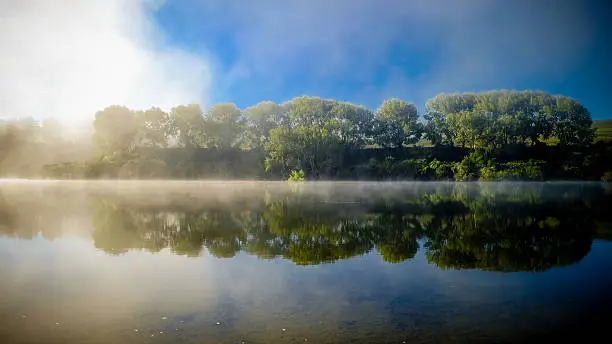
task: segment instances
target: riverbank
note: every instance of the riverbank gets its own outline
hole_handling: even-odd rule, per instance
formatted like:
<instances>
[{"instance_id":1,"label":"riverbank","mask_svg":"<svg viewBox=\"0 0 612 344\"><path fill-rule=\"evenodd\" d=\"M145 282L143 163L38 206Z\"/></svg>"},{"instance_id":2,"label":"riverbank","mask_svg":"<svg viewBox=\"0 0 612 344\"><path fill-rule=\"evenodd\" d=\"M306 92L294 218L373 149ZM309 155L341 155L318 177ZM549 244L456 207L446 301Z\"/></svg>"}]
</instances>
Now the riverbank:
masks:
<instances>
[{"instance_id":1,"label":"riverbank","mask_svg":"<svg viewBox=\"0 0 612 344\"><path fill-rule=\"evenodd\" d=\"M340 151L333 159L342 163L321 166L315 174L306 172L304 178L308 180L451 180L459 181L488 180L540 181L549 180L612 180L612 142L599 142L587 147L566 147L542 145L533 147L513 146L495 150L471 149L460 147L418 147L357 149ZM44 166L41 174L42 178L63 179L229 179L286 180L290 171L279 166L265 169L266 152L262 150L224 150L201 148L150 148L136 150L130 153L122 153L92 161L54 164Z\"/></svg>"}]
</instances>

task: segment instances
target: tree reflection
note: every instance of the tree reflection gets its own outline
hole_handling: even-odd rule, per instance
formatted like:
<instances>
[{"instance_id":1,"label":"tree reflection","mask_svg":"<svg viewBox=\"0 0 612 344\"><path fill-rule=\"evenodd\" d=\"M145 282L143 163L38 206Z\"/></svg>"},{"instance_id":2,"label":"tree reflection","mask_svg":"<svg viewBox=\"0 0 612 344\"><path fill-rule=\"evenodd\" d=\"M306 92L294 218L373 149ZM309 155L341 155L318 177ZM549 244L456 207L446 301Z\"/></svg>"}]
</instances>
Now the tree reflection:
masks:
<instances>
[{"instance_id":1,"label":"tree reflection","mask_svg":"<svg viewBox=\"0 0 612 344\"><path fill-rule=\"evenodd\" d=\"M569 265L580 260L589 252L595 231L596 221L609 216L605 210L611 205L609 197L605 197L598 188L585 190L580 187L568 186L563 192L552 195L546 193L546 187L539 186L526 189L511 189L506 192L493 192L485 186L477 190L476 194L470 194L464 190L446 197L462 203L465 208L462 212L450 212L443 216L436 216L425 221L426 254L428 261L442 268L462 269L469 268L503 271L542 271L557 266Z\"/></svg>"},{"instance_id":2,"label":"tree reflection","mask_svg":"<svg viewBox=\"0 0 612 344\"><path fill-rule=\"evenodd\" d=\"M611 223L610 207L612 196L601 187L591 186L586 188L578 184L565 186L561 192L546 184L522 185L518 188L492 184L449 184L405 193L389 192L339 201L326 194L305 192L299 190L234 201L196 201L163 203L104 196L92 197L93 239L95 247L111 254L121 254L136 248L156 253L165 248L178 255L199 256L204 250L217 258L231 258L241 251L266 259L281 257L302 265L328 263L377 251L386 262L397 263L412 259L417 253L421 244L428 261L444 269L477 269L501 271L540 271L577 262L589 252L593 238L602 232L602 224ZM50 211L40 203L49 196L34 201L30 199L28 211L4 198L0 198L0 234L28 238L44 230L44 223L59 226L68 209Z\"/></svg>"}]
</instances>

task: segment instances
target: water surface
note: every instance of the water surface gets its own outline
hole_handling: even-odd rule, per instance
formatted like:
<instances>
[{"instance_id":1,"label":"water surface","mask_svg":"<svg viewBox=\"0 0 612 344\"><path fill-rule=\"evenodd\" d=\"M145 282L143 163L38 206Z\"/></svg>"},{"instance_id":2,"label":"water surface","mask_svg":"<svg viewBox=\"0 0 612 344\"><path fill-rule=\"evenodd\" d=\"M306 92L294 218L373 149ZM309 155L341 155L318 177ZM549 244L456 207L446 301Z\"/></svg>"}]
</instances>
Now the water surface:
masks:
<instances>
[{"instance_id":1,"label":"water surface","mask_svg":"<svg viewBox=\"0 0 612 344\"><path fill-rule=\"evenodd\" d=\"M583 340L606 328L599 323L611 317L612 250L612 187L598 183L392 183L168 182L103 182L1 181L0 194L0 343L364 343L495 342L538 341L577 335Z\"/></svg>"}]
</instances>

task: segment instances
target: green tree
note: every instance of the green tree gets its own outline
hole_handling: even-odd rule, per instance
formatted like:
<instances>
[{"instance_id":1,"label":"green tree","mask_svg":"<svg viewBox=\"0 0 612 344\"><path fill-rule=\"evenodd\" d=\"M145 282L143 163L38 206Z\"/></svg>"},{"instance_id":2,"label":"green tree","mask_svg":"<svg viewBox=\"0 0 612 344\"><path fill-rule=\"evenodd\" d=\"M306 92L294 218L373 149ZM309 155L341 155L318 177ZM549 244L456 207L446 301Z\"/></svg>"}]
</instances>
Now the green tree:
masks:
<instances>
[{"instance_id":1,"label":"green tree","mask_svg":"<svg viewBox=\"0 0 612 344\"><path fill-rule=\"evenodd\" d=\"M449 129L453 134L454 140L454 144L474 149L484 147L489 147L495 141L495 132L491 131L494 129L494 120L490 114L472 111L461 111L458 113L454 113L447 116Z\"/></svg>"},{"instance_id":2,"label":"green tree","mask_svg":"<svg viewBox=\"0 0 612 344\"><path fill-rule=\"evenodd\" d=\"M269 140L264 147L268 153L267 160L268 167L274 163L281 164L284 170L304 170L306 175L316 178L324 171L330 171L334 166L337 146L339 148L339 142L337 137L333 136L328 128L322 127L300 125L293 129L282 127L275 128L271 131Z\"/></svg>"},{"instance_id":3,"label":"green tree","mask_svg":"<svg viewBox=\"0 0 612 344\"><path fill-rule=\"evenodd\" d=\"M176 136L180 145L187 148L199 147L203 147L206 141L205 134L205 120L200 106L196 104L191 104L186 106L182 105L173 108L170 113L171 132L175 133Z\"/></svg>"},{"instance_id":4,"label":"green tree","mask_svg":"<svg viewBox=\"0 0 612 344\"><path fill-rule=\"evenodd\" d=\"M591 116L588 110L575 100L565 97L557 97L556 123L553 130L554 135L558 138L561 145L587 145L592 143L594 138L594 129L592 129L592 123Z\"/></svg>"},{"instance_id":5,"label":"green tree","mask_svg":"<svg viewBox=\"0 0 612 344\"><path fill-rule=\"evenodd\" d=\"M334 101L311 97L298 97L289 102L289 120L285 125L272 129L268 140L264 147L267 152L266 164L268 169L275 164L279 164L286 175L290 170L303 170L307 176L317 179L321 174L332 175L334 170L338 167L339 155L342 147L355 146L362 144L365 139L365 135L351 135L358 133L364 127L368 120L367 114L360 108L338 103Z\"/></svg>"},{"instance_id":6,"label":"green tree","mask_svg":"<svg viewBox=\"0 0 612 344\"><path fill-rule=\"evenodd\" d=\"M417 142L420 138L422 132L422 128L418 122L418 115L416 105L396 98L384 101L380 108L376 111L376 143L382 146L389 147L401 147L405 144L409 144Z\"/></svg>"},{"instance_id":7,"label":"green tree","mask_svg":"<svg viewBox=\"0 0 612 344\"><path fill-rule=\"evenodd\" d=\"M206 130L208 141L208 146L221 149L237 148L241 146L245 138L246 123L240 110L232 103L221 103L211 107L206 117Z\"/></svg>"},{"instance_id":8,"label":"green tree","mask_svg":"<svg viewBox=\"0 0 612 344\"><path fill-rule=\"evenodd\" d=\"M251 148L256 148L263 147L269 136L271 130L286 123L288 119L288 111L287 106L282 105L269 101L265 101L257 104L244 110L244 115L247 123L246 134L248 141L248 146Z\"/></svg>"},{"instance_id":9,"label":"green tree","mask_svg":"<svg viewBox=\"0 0 612 344\"><path fill-rule=\"evenodd\" d=\"M304 97L296 97L288 103L290 119L289 127L303 126L310 127L312 126L317 127L323 127L332 117L331 111L335 101L313 97Z\"/></svg>"},{"instance_id":10,"label":"green tree","mask_svg":"<svg viewBox=\"0 0 612 344\"><path fill-rule=\"evenodd\" d=\"M348 148L361 148L373 137L374 115L371 111L363 107L344 102L334 102L330 110L330 115L331 119L325 124L332 129L333 134L338 137L339 143Z\"/></svg>"}]
</instances>

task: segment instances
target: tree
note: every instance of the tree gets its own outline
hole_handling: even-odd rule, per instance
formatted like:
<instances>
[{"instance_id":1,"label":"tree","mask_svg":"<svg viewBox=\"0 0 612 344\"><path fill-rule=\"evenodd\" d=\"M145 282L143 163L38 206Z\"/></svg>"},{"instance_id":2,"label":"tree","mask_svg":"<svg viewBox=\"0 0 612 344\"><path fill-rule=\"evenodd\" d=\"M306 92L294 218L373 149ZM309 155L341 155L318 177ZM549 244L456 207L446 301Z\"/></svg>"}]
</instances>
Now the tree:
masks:
<instances>
[{"instance_id":1,"label":"tree","mask_svg":"<svg viewBox=\"0 0 612 344\"><path fill-rule=\"evenodd\" d=\"M495 139L495 132L491 129L494 129L492 116L480 112L470 111L460 111L460 112L448 115L448 125L454 139L454 144L475 149L475 148L490 147Z\"/></svg>"},{"instance_id":2,"label":"tree","mask_svg":"<svg viewBox=\"0 0 612 344\"><path fill-rule=\"evenodd\" d=\"M140 111L136 113L136 117L139 129L139 136L138 140L141 145L153 147L166 147L168 144L168 139L173 133L172 123L171 123L169 114L160 109L155 107L144 111Z\"/></svg>"},{"instance_id":3,"label":"tree","mask_svg":"<svg viewBox=\"0 0 612 344\"><path fill-rule=\"evenodd\" d=\"M543 92L531 92L529 109L527 112L528 122L522 126L526 132L526 135L534 146L539 143L540 139L547 140L552 134L555 121L555 101L554 97Z\"/></svg>"},{"instance_id":4,"label":"tree","mask_svg":"<svg viewBox=\"0 0 612 344\"><path fill-rule=\"evenodd\" d=\"M573 99L561 96L553 96L544 92L522 91L486 91L478 94L441 94L427 102L425 132L434 145L450 141L471 147L486 145L497 147L513 144L525 144L529 142L534 145L551 137L556 137L562 145L584 145L592 143L593 135L591 116L587 109Z\"/></svg>"},{"instance_id":5,"label":"tree","mask_svg":"<svg viewBox=\"0 0 612 344\"><path fill-rule=\"evenodd\" d=\"M269 138L265 146L267 153L266 164L268 168L275 164L280 164L285 174L290 170L304 170L306 176L317 178L322 173L333 175L335 169L343 163L342 154L344 149L358 148L362 147L371 135L373 116L371 112L364 108L345 103L341 103L331 100L312 97L297 97L287 104L289 110L289 120L283 125L271 130Z\"/></svg>"},{"instance_id":6,"label":"tree","mask_svg":"<svg viewBox=\"0 0 612 344\"><path fill-rule=\"evenodd\" d=\"M170 113L171 132L175 133L178 139L178 143L184 147L188 148L199 147L203 147L206 141L205 134L205 122L202 111L199 105L195 104L191 104L186 106L181 105L173 108Z\"/></svg>"},{"instance_id":7,"label":"tree","mask_svg":"<svg viewBox=\"0 0 612 344\"><path fill-rule=\"evenodd\" d=\"M247 108L243 111L246 121L246 135L248 142L248 146L251 148L256 148L263 147L269 136L271 130L279 126L287 123L288 117L288 111L287 106L282 105L269 101L259 103L254 106Z\"/></svg>"},{"instance_id":8,"label":"tree","mask_svg":"<svg viewBox=\"0 0 612 344\"><path fill-rule=\"evenodd\" d=\"M5 166L4 162L7 157L13 154L25 143L24 136L21 129L17 126L13 124L9 124L2 126L0 134L0 172L4 172Z\"/></svg>"},{"instance_id":9,"label":"tree","mask_svg":"<svg viewBox=\"0 0 612 344\"><path fill-rule=\"evenodd\" d=\"M282 127L275 128L270 133L270 137L264 148L268 153L266 162L269 169L272 163L280 163L285 173L289 170L303 170L307 176L318 177L322 171L330 172L334 167L336 152L335 150L338 146L338 138L331 135L329 129L322 127L300 125L293 129Z\"/></svg>"},{"instance_id":10,"label":"tree","mask_svg":"<svg viewBox=\"0 0 612 344\"><path fill-rule=\"evenodd\" d=\"M110 106L96 113L94 123L94 141L105 153L124 152L132 151L135 146L135 141L138 130L138 128L133 111L123 106Z\"/></svg>"},{"instance_id":11,"label":"tree","mask_svg":"<svg viewBox=\"0 0 612 344\"><path fill-rule=\"evenodd\" d=\"M296 97L287 104L289 108L290 121L289 126L291 127L302 126L310 126L323 127L326 123L326 122L332 118L331 109L335 102L331 100L323 99L316 97L304 97Z\"/></svg>"},{"instance_id":12,"label":"tree","mask_svg":"<svg viewBox=\"0 0 612 344\"><path fill-rule=\"evenodd\" d=\"M383 102L383 103L376 113L376 143L382 146L391 147L401 147L405 144L416 143L421 137L422 129L418 122L418 115L416 106L412 104L399 99L391 99Z\"/></svg>"},{"instance_id":13,"label":"tree","mask_svg":"<svg viewBox=\"0 0 612 344\"><path fill-rule=\"evenodd\" d=\"M592 123L591 116L588 110L575 100L565 97L557 97L556 123L553 130L554 135L558 138L561 145L587 145L592 143L594 138L594 129L592 129Z\"/></svg>"},{"instance_id":14,"label":"tree","mask_svg":"<svg viewBox=\"0 0 612 344\"><path fill-rule=\"evenodd\" d=\"M208 146L220 149L237 148L243 143L246 124L241 111L232 103L217 104L210 108L206 118L206 127L205 131L207 135L208 142Z\"/></svg>"},{"instance_id":15,"label":"tree","mask_svg":"<svg viewBox=\"0 0 612 344\"><path fill-rule=\"evenodd\" d=\"M337 136L341 144L349 148L360 148L373 137L374 115L371 111L363 107L344 102L336 102L332 104L330 112L331 120L327 124L333 130L333 134Z\"/></svg>"},{"instance_id":16,"label":"tree","mask_svg":"<svg viewBox=\"0 0 612 344\"><path fill-rule=\"evenodd\" d=\"M461 111L472 111L476 105L477 95L472 93L464 93L462 94L440 94L433 98L427 101L426 108L428 112L435 112L447 114L457 113Z\"/></svg>"},{"instance_id":17,"label":"tree","mask_svg":"<svg viewBox=\"0 0 612 344\"><path fill-rule=\"evenodd\" d=\"M442 113L434 111L429 111L424 115L425 123L423 127L423 132L426 138L435 146L443 144L453 144L453 138L449 129L448 129L446 116Z\"/></svg>"}]
</instances>

